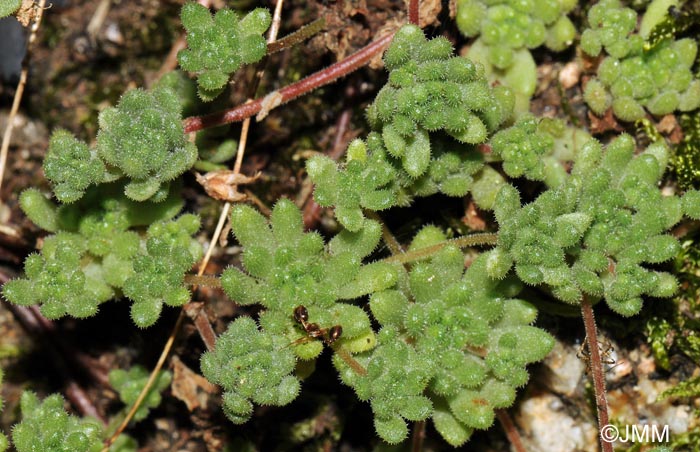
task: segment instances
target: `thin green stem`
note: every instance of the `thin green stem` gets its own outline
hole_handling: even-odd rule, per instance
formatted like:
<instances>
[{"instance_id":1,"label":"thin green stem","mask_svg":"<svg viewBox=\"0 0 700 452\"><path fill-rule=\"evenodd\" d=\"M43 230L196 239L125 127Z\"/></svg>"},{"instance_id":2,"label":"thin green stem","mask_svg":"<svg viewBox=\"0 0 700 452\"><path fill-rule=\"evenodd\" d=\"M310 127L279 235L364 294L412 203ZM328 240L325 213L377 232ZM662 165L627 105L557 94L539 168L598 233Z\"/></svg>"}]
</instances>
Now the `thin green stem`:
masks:
<instances>
[{"instance_id":1,"label":"thin green stem","mask_svg":"<svg viewBox=\"0 0 700 452\"><path fill-rule=\"evenodd\" d=\"M272 42L267 45L267 51L268 55L284 50L300 43L323 30L326 26L326 22L325 18L320 18L304 26L292 33L278 40Z\"/></svg>"},{"instance_id":2,"label":"thin green stem","mask_svg":"<svg viewBox=\"0 0 700 452\"><path fill-rule=\"evenodd\" d=\"M409 251L405 253L391 256L381 260L383 262L387 262L391 263L395 262L404 264L405 263L426 259L432 256L446 246L450 245L462 248L483 245L495 245L499 236L495 233L481 233L467 236L464 236L449 240L433 245L415 250Z\"/></svg>"},{"instance_id":3,"label":"thin green stem","mask_svg":"<svg viewBox=\"0 0 700 452\"><path fill-rule=\"evenodd\" d=\"M367 217L376 221L381 224L382 230L382 237L385 243L389 249L392 255L399 255L404 252L401 245L388 228L381 218L376 212L367 210L364 212Z\"/></svg>"},{"instance_id":4,"label":"thin green stem","mask_svg":"<svg viewBox=\"0 0 700 452\"><path fill-rule=\"evenodd\" d=\"M200 286L199 285L212 288L220 288L221 286L220 278L216 276L208 275L185 275L184 280L185 284L196 286Z\"/></svg>"}]
</instances>

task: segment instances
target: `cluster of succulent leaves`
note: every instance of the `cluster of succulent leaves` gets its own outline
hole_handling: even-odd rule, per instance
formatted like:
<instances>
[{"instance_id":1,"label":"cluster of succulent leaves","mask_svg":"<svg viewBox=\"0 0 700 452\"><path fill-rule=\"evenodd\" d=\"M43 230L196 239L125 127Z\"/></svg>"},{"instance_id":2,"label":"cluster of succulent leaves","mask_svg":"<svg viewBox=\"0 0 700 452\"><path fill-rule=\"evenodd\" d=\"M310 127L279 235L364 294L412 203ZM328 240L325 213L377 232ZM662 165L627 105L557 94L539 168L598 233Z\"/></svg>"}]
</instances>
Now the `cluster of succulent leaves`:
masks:
<instances>
[{"instance_id":1,"label":"cluster of succulent leaves","mask_svg":"<svg viewBox=\"0 0 700 452\"><path fill-rule=\"evenodd\" d=\"M3 287L3 295L8 301L21 305L39 304L42 314L51 319L69 315L80 318L94 315L102 302L124 295L132 299L132 318L139 327L147 327L156 321L164 305L179 306L189 301L189 292L183 283L184 275L198 259L201 253L201 246L190 237L199 229L198 216L186 215L173 219L183 205L177 194L170 194L161 202L135 202L125 197L122 184L115 183L91 188L79 202L57 206L36 189L26 190L20 197L20 205L31 220L54 234L45 238L40 253L31 254L25 261L25 276L8 282Z\"/></svg>"},{"instance_id":2,"label":"cluster of succulent leaves","mask_svg":"<svg viewBox=\"0 0 700 452\"><path fill-rule=\"evenodd\" d=\"M41 400L32 391L24 391L20 399L22 420L12 428L12 444L17 452L49 451L54 452L100 452L103 448L104 440L110 435L112 430L103 426L98 420L89 417L81 418L71 415L64 410L64 401L60 394L52 394ZM136 366L128 371L118 369L110 372L109 380L127 406L133 404L148 379L148 372L142 367ZM151 408L157 407L161 402L160 392L170 385L171 377L170 372L162 371L135 416L136 421L145 418ZM128 436L120 435L109 448L109 452L135 452L138 448L136 442ZM8 438L0 431L0 452L4 452L10 445ZM0 368L0 386L2 383L3 372ZM2 411L2 399L0 399L0 411Z\"/></svg>"},{"instance_id":3,"label":"cluster of succulent leaves","mask_svg":"<svg viewBox=\"0 0 700 452\"><path fill-rule=\"evenodd\" d=\"M416 263L407 271L402 268L400 283L389 289L372 293L369 304L373 317L381 325L375 349L358 354L357 359L367 370L366 375L358 374L336 355L334 362L340 372L343 382L353 387L361 400L369 400L374 413L376 429L380 437L390 443L401 442L408 434L406 422L432 419L435 427L447 442L455 446L463 444L475 429L487 429L493 422L495 409L510 406L514 400L516 388L524 385L529 377L525 365L540 360L551 350L554 340L547 332L529 325L535 320L536 310L529 303L515 298L523 285L513 278L499 281L488 278L484 256L478 257L465 273L464 266L465 258L461 250L453 246L446 246L427 260ZM437 227L428 226L420 231L410 245L409 252L444 242L447 238ZM529 344L526 351L520 346L523 342Z\"/></svg>"},{"instance_id":4,"label":"cluster of succulent leaves","mask_svg":"<svg viewBox=\"0 0 700 452\"><path fill-rule=\"evenodd\" d=\"M43 451L72 452L89 452L102 447L102 427L98 421L89 419L80 419L65 412L63 408L64 401L60 395L56 394L49 396L42 401L33 393L26 391L22 395L20 404L23 418L21 422L13 428L12 436L13 444L18 452Z\"/></svg>"},{"instance_id":5,"label":"cluster of succulent leaves","mask_svg":"<svg viewBox=\"0 0 700 452\"><path fill-rule=\"evenodd\" d=\"M128 370L122 369L116 369L111 371L108 376L110 384L114 390L118 393L120 398L128 407L132 406L139 396L141 391L145 387L149 377L149 373L147 369L137 364ZM150 410L159 406L162 399L161 392L168 388L172 380L172 374L168 371L159 371L152 385L135 414L133 419L137 422L146 418Z\"/></svg>"},{"instance_id":6,"label":"cluster of succulent leaves","mask_svg":"<svg viewBox=\"0 0 700 452\"><path fill-rule=\"evenodd\" d=\"M17 452L34 452L38 451L65 452L98 452L103 449L104 441L109 433L98 420L90 417L82 418L71 415L64 410L64 399L58 394L52 394L41 400L32 391L24 391L20 399L20 404L22 419L19 423L15 424L12 431L12 444ZM109 452L134 452L138 449L136 441L125 435L120 435L109 448ZM9 444L6 438L0 432L0 451L4 451Z\"/></svg>"},{"instance_id":7,"label":"cluster of succulent leaves","mask_svg":"<svg viewBox=\"0 0 700 452\"><path fill-rule=\"evenodd\" d=\"M616 117L624 121L632 121L644 118L646 111L657 116L669 114L677 110L685 112L700 108L700 81L691 70L697 54L697 41L689 38L675 40L671 37L661 40L653 46L645 46L645 32L634 33L637 23L637 14L631 9L622 6L618 0L604 0L591 7L588 13L589 28L582 33L581 44L583 51L592 56L597 56L604 50L608 55L599 65L596 78L589 81L585 87L584 98L592 111L601 116L611 107Z\"/></svg>"},{"instance_id":8,"label":"cluster of succulent leaves","mask_svg":"<svg viewBox=\"0 0 700 452\"><path fill-rule=\"evenodd\" d=\"M270 27L271 19L269 11L264 8L256 8L240 19L238 12L225 8L221 9L212 16L208 9L196 2L188 2L183 6L181 15L182 23L187 32L187 48L178 52L178 61L182 69L197 74L198 92L203 101L211 100L222 92L229 80L230 76L244 64L255 63L263 58L267 51L266 40L262 35Z\"/></svg>"},{"instance_id":9,"label":"cluster of succulent leaves","mask_svg":"<svg viewBox=\"0 0 700 452\"><path fill-rule=\"evenodd\" d=\"M513 104L512 91L501 86L490 88L481 67L468 59L454 56L451 44L442 36L427 41L421 29L409 24L398 31L384 56L384 62L389 74L389 83L382 88L366 112L372 131L364 141L357 140L349 147L345 164L341 166L323 155L309 159L307 170L316 187L316 201L323 206L335 206L337 219L349 230L357 232L364 224L362 209L378 211L397 205L408 205L413 196L425 196L440 192L452 196L466 196L483 165L482 158L475 146L487 141L488 137L510 118Z\"/></svg>"},{"instance_id":10,"label":"cluster of succulent leaves","mask_svg":"<svg viewBox=\"0 0 700 452\"><path fill-rule=\"evenodd\" d=\"M321 327L342 326L342 337L331 346L337 353L333 359L343 381L355 389L360 399L371 401L378 435L390 444L404 440L408 430L405 422L432 418L439 432L453 445L463 444L476 428L488 428L494 420L494 409L511 405L517 388L527 382L526 364L542 359L554 343L548 333L530 326L537 311L527 303L513 298L522 286L512 278L502 281L488 279L485 259L479 257L464 274L464 254L456 247L446 247L427 262L417 263L408 271L398 264L381 261L362 265L362 260L376 248L382 231L374 220L366 220L360 231L343 230L326 245L317 233L304 233L300 210L289 201L280 200L274 208L269 222L249 206L238 206L232 214L232 229L243 250L242 260L244 271L232 266L221 275L222 286L229 297L240 304L261 304L265 309L257 322L249 317L238 317L218 340L215 349L202 356L202 370L206 378L224 388L223 403L225 413L235 424L247 421L253 413L253 404L285 405L299 393L299 377L295 372L297 360L310 361L323 351L323 340L311 340L294 317L295 308L302 305L308 309L309 319ZM427 227L412 242L412 250L443 242L446 236L436 228ZM340 300L353 300L369 294L372 316L382 327L377 335L373 330L367 313L357 306ZM517 342L526 336L529 350L520 350ZM346 361L351 353L356 365Z\"/></svg>"},{"instance_id":11,"label":"cluster of succulent leaves","mask_svg":"<svg viewBox=\"0 0 700 452\"><path fill-rule=\"evenodd\" d=\"M0 0L0 18L3 18L15 12L21 6L22 0Z\"/></svg>"},{"instance_id":12,"label":"cluster of succulent leaves","mask_svg":"<svg viewBox=\"0 0 700 452\"><path fill-rule=\"evenodd\" d=\"M549 187L555 187L561 185L567 177L567 170L563 165L573 160L578 149L591 139L590 135L579 129L571 127L567 127L563 121L537 117L529 114L520 117L515 124L496 133L489 142L491 150L490 160L501 161L503 172L511 178L518 178L522 177L534 181L542 181Z\"/></svg>"},{"instance_id":13,"label":"cluster of succulent leaves","mask_svg":"<svg viewBox=\"0 0 700 452\"><path fill-rule=\"evenodd\" d=\"M340 325L343 330L338 346L355 353L371 348L376 341L367 313L357 306L337 300L351 300L391 286L398 280L395 266L385 263L362 264L362 259L376 249L382 231L378 223L368 220L359 232L342 231L326 245L319 234L312 232L304 233L300 210L288 200L280 200L273 209L270 222L249 206L238 206L232 213L232 230L244 249L242 259L245 272L235 267L227 268L221 276L222 288L231 299L242 305L260 304L267 309L260 317L258 326L252 319L238 318L219 339L215 351L206 353L202 359L202 368L206 377L224 388L224 407L229 418L238 423L245 422L253 412L251 402L278 406L289 403L299 392L299 381L292 374L297 359L308 360L316 358L324 348L321 340L305 342L306 333L292 315L298 306L303 306L308 310L310 321L324 328Z\"/></svg>"},{"instance_id":14,"label":"cluster of succulent leaves","mask_svg":"<svg viewBox=\"0 0 700 452\"><path fill-rule=\"evenodd\" d=\"M681 246L667 231L685 216L700 220L700 191L690 190L681 198L661 195L658 185L670 157L660 141L635 157L635 140L624 134L604 148L595 140L575 149L566 143L589 137L556 123L525 115L507 129L515 105L514 91L528 100L534 89L534 62L528 50L542 45L559 52L570 44L576 31L566 15L576 4L568 0L459 0L457 24L466 36L479 36L470 54L484 64L453 55L452 45L443 36L428 41L420 28L410 25L400 28L383 58L390 77L366 112L372 132L350 144L343 164L320 155L307 161L318 204L331 206L344 229L327 242L317 232L305 232L300 211L290 200L278 200L268 220L250 206L238 205L231 214L231 228L242 249L242 268L228 267L221 276L222 289L237 304L263 306L258 318L238 316L201 360L202 374L223 388L223 410L234 423L245 423L253 414L253 404L283 406L298 397L304 372L327 347L343 382L371 405L379 437L396 444L408 436L406 421L432 420L437 431L453 446L464 444L475 429L486 429L494 422L494 410L512 405L516 389L528 382L527 364L543 359L553 345L553 337L533 325L537 310L518 296L524 284L545 286L557 299L574 304L586 297L605 300L613 310L628 317L641 310L642 296L669 297L679 284L671 274L648 267L675 258ZM177 91L186 90L187 81L172 75L149 91L138 89L127 92L116 106L101 112L95 149L61 129L52 135L44 168L60 206L33 188L20 195L21 207L33 222L52 233L25 263L25 275L4 285L3 296L17 305L38 304L47 318L94 316L102 302L123 296L132 299L132 319L141 328L155 323L164 305L181 306L191 298L183 277L201 255L201 246L191 238L200 226L196 215L176 216L182 208L176 179L197 161L197 147L185 139ZM697 50L695 41L666 39L644 47L644 33L635 34L636 14L615 0L604 0L590 9L581 45L588 54L609 53L586 88L585 99L598 115L610 108L623 120L639 119L646 109L654 115L693 109L700 105L700 82L689 72ZM498 247L473 259L465 272L465 253L450 244L407 266L388 260L366 263L382 239L381 225L365 213L411 204L412 198L440 193L461 198L470 192L480 207L494 210L499 226ZM177 55L182 68L196 75L201 99L210 100L221 92L240 65L259 61L266 53L264 34L271 22L268 10L258 8L242 18L226 8L212 16L207 8L190 1L181 10L189 47ZM40 402L32 392L21 397L24 419L12 433L17 450L90 451L101 446L104 433L99 423L68 416L58 395ZM148 376L142 367L111 372L109 379L127 405L136 399ZM509 177L545 182L547 189L529 204L522 205L519 193L497 169ZM428 226L419 232L407 251L414 252L447 241L444 232ZM158 404L171 375L162 372L135 418L142 419ZM341 326L342 336L332 343L326 335L313 339L294 313L301 305L308 311L308 322L326 331ZM231 143L206 159L213 165L233 155ZM505 79L506 85L492 87L487 77ZM369 296L369 313L358 303ZM656 18L641 25L652 30ZM574 161L570 174L562 164Z\"/></svg>"},{"instance_id":15,"label":"cluster of succulent leaves","mask_svg":"<svg viewBox=\"0 0 700 452\"><path fill-rule=\"evenodd\" d=\"M466 37L478 37L489 49L489 62L503 71L513 64L515 50L524 48L531 49L544 45L553 51L562 51L572 43L576 33L575 27L567 15L577 4L569 0L528 0L524 1L506 0L459 0L457 4L457 26Z\"/></svg>"},{"instance_id":16,"label":"cluster of succulent leaves","mask_svg":"<svg viewBox=\"0 0 700 452\"><path fill-rule=\"evenodd\" d=\"M576 34L576 29L567 15L578 3L568 0L458 0L456 22L461 33L468 37L478 37L470 47L468 55L470 59L483 64L490 81L498 81L513 89L516 95L516 111L525 112L529 110L529 99L535 91L537 79L535 62L529 50L545 45L553 51L562 51L571 45Z\"/></svg>"},{"instance_id":17,"label":"cluster of succulent leaves","mask_svg":"<svg viewBox=\"0 0 700 452\"><path fill-rule=\"evenodd\" d=\"M578 153L570 176L558 187L547 190L531 203L521 206L519 192L509 184L500 190L494 208L499 227L498 247L489 252L489 276L501 279L514 265L516 274L523 282L533 285L545 284L557 298L568 303L579 303L583 297L604 298L611 309L627 317L638 313L642 305L642 295L669 297L677 290L677 281L670 273L647 269L643 264L657 264L674 258L679 250L679 242L666 231L680 221L684 214L691 218L699 218L700 192L691 190L682 197L664 196L657 187L668 161L668 151L662 142L653 143L641 154L634 156L635 144L631 136L622 134L604 149L596 140L589 141Z\"/></svg>"},{"instance_id":18,"label":"cluster of succulent leaves","mask_svg":"<svg viewBox=\"0 0 700 452\"><path fill-rule=\"evenodd\" d=\"M159 85L151 91L135 89L124 94L116 107L107 108L100 113L96 149L92 150L87 145L61 129L52 134L44 164L45 176L53 183L55 196L63 203L71 203L81 199L88 187L125 178L129 181L124 188L125 194L134 201L161 200L167 195L170 182L192 167L197 158L197 148L185 138L181 118L181 105L176 94L165 85Z\"/></svg>"}]
</instances>

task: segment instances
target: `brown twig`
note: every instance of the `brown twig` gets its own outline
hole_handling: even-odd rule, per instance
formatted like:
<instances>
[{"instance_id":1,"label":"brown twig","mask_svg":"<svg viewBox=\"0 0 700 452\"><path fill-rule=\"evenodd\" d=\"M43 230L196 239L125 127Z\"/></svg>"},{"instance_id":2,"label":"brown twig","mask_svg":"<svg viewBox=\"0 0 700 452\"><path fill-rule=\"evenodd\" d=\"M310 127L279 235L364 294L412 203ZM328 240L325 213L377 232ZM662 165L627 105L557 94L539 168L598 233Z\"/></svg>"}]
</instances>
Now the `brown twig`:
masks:
<instances>
[{"instance_id":1,"label":"brown twig","mask_svg":"<svg viewBox=\"0 0 700 452\"><path fill-rule=\"evenodd\" d=\"M35 14L28 40L24 62L20 75L7 123L0 147L0 189L2 185L12 133L14 128L14 118L16 117L26 84L28 75L28 61L30 57L32 48L36 40L37 32L41 23L46 4L46 0L39 0L35 7Z\"/></svg>"},{"instance_id":2,"label":"brown twig","mask_svg":"<svg viewBox=\"0 0 700 452\"><path fill-rule=\"evenodd\" d=\"M206 314L202 315L200 314L204 307L204 303L200 302L190 302L185 305L184 308L185 313L192 319L208 351L214 350L216 341L216 335Z\"/></svg>"},{"instance_id":3,"label":"brown twig","mask_svg":"<svg viewBox=\"0 0 700 452\"><path fill-rule=\"evenodd\" d=\"M373 42L357 52L327 68L283 88L278 91L281 103L285 103L312 91L354 71L367 64L372 58L386 47L393 37L394 33L390 33ZM195 116L183 119L185 133L193 132L242 120L256 115L262 108L262 103L265 96L238 106L228 110L203 116Z\"/></svg>"},{"instance_id":4,"label":"brown twig","mask_svg":"<svg viewBox=\"0 0 700 452\"><path fill-rule=\"evenodd\" d=\"M592 306L588 297L584 296L581 304L581 308L586 334L586 338L590 355L590 366L594 389L599 432L609 424L609 419L604 374L597 337L597 329ZM612 443L605 441L600 435L601 448L603 452L613 452Z\"/></svg>"},{"instance_id":5,"label":"brown twig","mask_svg":"<svg viewBox=\"0 0 700 452\"><path fill-rule=\"evenodd\" d=\"M503 409L497 409L496 412L497 417L511 444L516 452L527 452L523 444L519 433L511 417L507 411Z\"/></svg>"},{"instance_id":6,"label":"brown twig","mask_svg":"<svg viewBox=\"0 0 700 452\"><path fill-rule=\"evenodd\" d=\"M408 10L409 23L416 25L419 25L419 0L410 0Z\"/></svg>"}]
</instances>

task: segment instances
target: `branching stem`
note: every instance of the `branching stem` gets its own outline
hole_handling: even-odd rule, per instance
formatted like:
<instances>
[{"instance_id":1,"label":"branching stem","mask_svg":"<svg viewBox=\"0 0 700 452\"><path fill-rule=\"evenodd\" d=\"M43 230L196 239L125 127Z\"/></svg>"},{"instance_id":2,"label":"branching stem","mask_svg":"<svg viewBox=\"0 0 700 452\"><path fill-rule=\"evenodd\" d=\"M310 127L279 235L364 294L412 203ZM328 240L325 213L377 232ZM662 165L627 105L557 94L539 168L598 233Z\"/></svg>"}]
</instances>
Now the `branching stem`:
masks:
<instances>
[{"instance_id":1,"label":"branching stem","mask_svg":"<svg viewBox=\"0 0 700 452\"><path fill-rule=\"evenodd\" d=\"M348 57L316 73L283 88L278 91L282 104L312 91L354 71L367 64L370 60L387 46L393 37L394 33L389 33ZM203 116L197 116L186 118L183 122L185 132L188 133L235 122L254 116L262 109L262 104L265 97L261 97L228 110Z\"/></svg>"},{"instance_id":2,"label":"branching stem","mask_svg":"<svg viewBox=\"0 0 700 452\"><path fill-rule=\"evenodd\" d=\"M604 375L597 337L597 329L592 306L588 297L584 296L581 306L582 314L586 333L586 337L588 348L590 355L590 363L591 375L593 380L599 432L601 432L604 426L609 425L609 418ZM604 452L613 452L613 448L611 443L603 440L601 435L601 450Z\"/></svg>"}]
</instances>

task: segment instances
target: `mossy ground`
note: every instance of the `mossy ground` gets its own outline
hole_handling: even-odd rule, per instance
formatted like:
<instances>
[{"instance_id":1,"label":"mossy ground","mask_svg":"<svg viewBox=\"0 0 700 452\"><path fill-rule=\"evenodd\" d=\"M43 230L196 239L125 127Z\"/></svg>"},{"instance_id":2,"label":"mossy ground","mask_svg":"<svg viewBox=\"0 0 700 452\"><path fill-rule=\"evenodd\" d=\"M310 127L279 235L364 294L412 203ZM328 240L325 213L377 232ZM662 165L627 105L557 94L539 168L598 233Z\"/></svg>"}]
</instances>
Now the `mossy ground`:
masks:
<instances>
[{"instance_id":1,"label":"mossy ground","mask_svg":"<svg viewBox=\"0 0 700 452\"><path fill-rule=\"evenodd\" d=\"M98 2L73 0L47 10L30 66L30 77L21 113L24 122L13 140L1 196L0 221L16 231L16 237L0 233L0 283L18 274L24 257L33 250L43 234L18 209L17 193L28 187L48 188L40 168L48 142L48 131L62 126L84 139L95 135L98 112L114 104L124 90L152 83L180 29L178 14L181 1L113 2L99 33L92 37L86 30ZM372 450L376 443L369 404L358 402L351 389L338 382L326 351L313 375L303 383L302 396L288 407L257 408L250 423L238 427L228 423L218 406L218 399L188 373L176 372L173 379L202 395L203 406L187 410L182 390L166 390L163 404L131 432L145 451L192 450L220 450L228 443L234 451L253 444L258 450ZM55 352L68 361L75 350L92 358L95 369L129 368L132 364L153 365L178 314L169 307L155 326L142 331L131 324L128 303L111 302L101 306L98 316L80 321L65 319L55 322L58 333L70 349L68 355L51 340L27 333L4 305L0 303L0 364L5 370L0 428L8 432L18 413L16 408L22 388L30 388L42 395L63 390L67 381L52 362ZM384 70L364 69L272 112L264 122L252 126L242 173L264 172L260 180L247 188L268 208L280 197L301 200L310 187L303 169L304 159L314 152L331 153L343 114L351 118L340 139L342 149L353 138L367 133L364 109L387 79ZM638 405L645 394L633 390L642 378L675 387L680 380L700 374L700 345L687 339L697 328L700 307L693 300L692 285L697 283L697 253L688 252L683 295L678 301L653 300L641 316L624 322L602 305L596 310L602 333L614 341L617 355L634 364L630 373L614 382L610 389L624 393ZM322 68L359 48L386 26L405 22L402 2L337 2L296 0L285 2L282 35L324 14L328 17L329 31L296 48L272 56L258 92L263 94ZM575 47L557 54L541 49L534 51L539 83L530 110L537 115L567 119L604 140L623 129L634 134L634 126L617 123L611 115L598 118L587 113L581 88L595 71L597 59L577 58ZM395 208L381 215L400 242L406 243L423 224L433 223L456 235L495 226L494 219L465 200L438 196L417 200L411 208ZM519 423L526 402L547 392L562 401L576 425L593 425L595 417L581 378L579 391L562 396L545 383L550 364L531 366L532 381L511 410ZM574 347L585 337L575 309L569 317L543 293L533 292L541 301L538 325L553 333L562 345ZM206 241L217 220L219 205L207 197L191 173L185 176L186 210L201 212L203 223L200 241ZM229 320L241 312L254 313L254 308L233 306L218 290L201 288L196 299L206 302L217 333L224 331ZM193 326L186 322L172 353L196 373L204 347ZM116 411L117 398L74 365L69 375L83 387L100 413ZM469 450L504 451L510 446L499 426L473 436ZM444 9L428 22L427 35L446 35L462 52L465 44ZM235 83L219 106L240 104L246 99L255 68L239 70ZM217 248L207 272L219 274L228 264L238 264L238 247L232 242ZM653 124L674 144L683 137L675 117L670 115ZM4 81L0 93L0 126L8 112L15 84ZM316 226L329 235L338 227L330 213L321 211ZM430 425L424 450L449 450ZM518 188L528 202L541 186L520 182ZM655 368L642 377L640 367L630 356L644 356ZM580 29L586 6L583 2L573 12L571 18ZM241 127L234 124L221 133L236 140ZM674 399L673 405L695 409L687 398ZM684 237L697 247L697 225ZM272 2L228 2L230 6L261 3L270 7ZM422 1L436 11L440 1ZM638 144L642 149L648 138L643 133ZM673 178L663 181L673 190Z\"/></svg>"}]
</instances>

